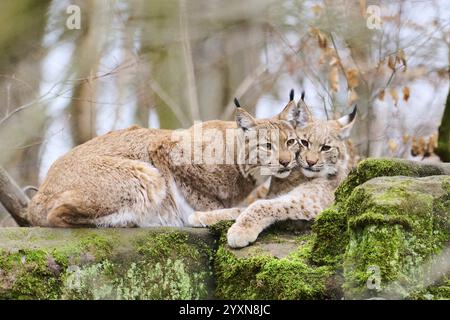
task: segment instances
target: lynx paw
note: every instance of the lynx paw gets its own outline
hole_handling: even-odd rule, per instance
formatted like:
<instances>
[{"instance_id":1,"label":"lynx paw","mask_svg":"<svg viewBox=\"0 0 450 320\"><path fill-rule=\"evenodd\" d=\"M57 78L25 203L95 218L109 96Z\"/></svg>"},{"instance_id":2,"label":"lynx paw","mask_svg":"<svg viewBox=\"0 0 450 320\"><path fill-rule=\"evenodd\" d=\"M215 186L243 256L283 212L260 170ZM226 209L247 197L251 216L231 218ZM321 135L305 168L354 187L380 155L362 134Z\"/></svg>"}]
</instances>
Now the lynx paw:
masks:
<instances>
[{"instance_id":1,"label":"lynx paw","mask_svg":"<svg viewBox=\"0 0 450 320\"><path fill-rule=\"evenodd\" d=\"M234 223L228 231L227 235L228 245L233 248L241 248L246 246L253 242L258 238L259 232L251 228L245 228L241 226L237 223Z\"/></svg>"},{"instance_id":2,"label":"lynx paw","mask_svg":"<svg viewBox=\"0 0 450 320\"><path fill-rule=\"evenodd\" d=\"M197 211L193 213L188 217L188 222L190 226L195 227L206 227L206 226L205 222L204 224L201 218L202 213Z\"/></svg>"}]
</instances>

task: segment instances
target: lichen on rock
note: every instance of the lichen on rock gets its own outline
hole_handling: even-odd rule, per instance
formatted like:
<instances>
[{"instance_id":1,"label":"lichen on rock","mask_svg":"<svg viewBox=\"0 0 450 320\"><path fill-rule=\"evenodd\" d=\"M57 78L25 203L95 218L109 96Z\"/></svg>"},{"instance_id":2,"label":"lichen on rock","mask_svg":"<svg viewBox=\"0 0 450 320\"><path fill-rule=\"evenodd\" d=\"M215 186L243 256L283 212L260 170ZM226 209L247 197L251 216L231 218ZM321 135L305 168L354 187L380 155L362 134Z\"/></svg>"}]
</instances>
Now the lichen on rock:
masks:
<instances>
[{"instance_id":1,"label":"lichen on rock","mask_svg":"<svg viewBox=\"0 0 450 320\"><path fill-rule=\"evenodd\" d=\"M449 238L450 226L450 195L446 189L446 185L450 182L450 176L431 176L422 178L394 177L385 177L373 179L355 188L347 202L349 242L346 248L344 261L345 277L344 287L347 296L351 298L371 297L375 295L391 298L407 298L416 291L423 289L429 276L426 269L431 265L426 261L434 256L440 254L445 247ZM379 286L367 285L367 281L378 276ZM379 274L374 274L372 270L378 270Z\"/></svg>"},{"instance_id":2,"label":"lichen on rock","mask_svg":"<svg viewBox=\"0 0 450 320\"><path fill-rule=\"evenodd\" d=\"M210 266L212 238L206 230L179 230L172 228L128 230L121 229L91 230L32 229L5 228L0 230L0 237L3 241L0 247L0 299L200 299L212 296L213 281ZM20 234L26 241L16 239Z\"/></svg>"},{"instance_id":3,"label":"lichen on rock","mask_svg":"<svg viewBox=\"0 0 450 320\"><path fill-rule=\"evenodd\" d=\"M450 233L450 164L426 165L409 161L384 159L367 159L362 161L337 190L335 203L318 215L314 222L288 221L278 223L263 232L255 243L243 249L232 249L227 245L226 232L233 222L222 222L207 229L150 228L146 229L82 229L6 228L0 229L0 299L196 299L211 298L234 299L357 299L365 298L450 299L449 281L450 257L449 237Z\"/></svg>"},{"instance_id":4,"label":"lichen on rock","mask_svg":"<svg viewBox=\"0 0 450 320\"><path fill-rule=\"evenodd\" d=\"M213 227L220 237L219 246L215 255L214 266L217 285L216 290L216 297L224 299L321 299L330 298L337 295L335 281L331 267L325 266L315 266L310 260L311 247L314 236L311 232L309 223L305 223L299 227L295 222L289 221L272 227L262 234L256 243L249 247L239 250L230 248L226 243L226 232L230 223L221 223Z\"/></svg>"}]
</instances>

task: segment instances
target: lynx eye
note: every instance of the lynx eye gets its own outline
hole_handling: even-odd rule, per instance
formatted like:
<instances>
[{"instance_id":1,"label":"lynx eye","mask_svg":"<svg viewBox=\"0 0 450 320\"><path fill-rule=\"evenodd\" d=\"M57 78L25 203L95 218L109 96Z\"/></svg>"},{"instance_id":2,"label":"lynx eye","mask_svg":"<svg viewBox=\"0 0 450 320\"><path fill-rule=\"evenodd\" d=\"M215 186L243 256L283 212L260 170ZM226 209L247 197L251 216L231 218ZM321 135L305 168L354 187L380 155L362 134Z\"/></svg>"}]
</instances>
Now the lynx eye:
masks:
<instances>
[{"instance_id":1,"label":"lynx eye","mask_svg":"<svg viewBox=\"0 0 450 320\"><path fill-rule=\"evenodd\" d=\"M321 148L321 151L328 151L332 148L331 147L327 145L323 145Z\"/></svg>"},{"instance_id":2,"label":"lynx eye","mask_svg":"<svg viewBox=\"0 0 450 320\"><path fill-rule=\"evenodd\" d=\"M305 147L308 148L309 146L309 142L306 140L302 139L301 141L300 139L301 144Z\"/></svg>"},{"instance_id":3,"label":"lynx eye","mask_svg":"<svg viewBox=\"0 0 450 320\"><path fill-rule=\"evenodd\" d=\"M268 143L264 144L264 145L267 150L271 150L272 148L272 144L271 143Z\"/></svg>"},{"instance_id":4,"label":"lynx eye","mask_svg":"<svg viewBox=\"0 0 450 320\"><path fill-rule=\"evenodd\" d=\"M288 147L293 146L296 142L296 140L294 139L288 139L286 143L286 144Z\"/></svg>"}]
</instances>

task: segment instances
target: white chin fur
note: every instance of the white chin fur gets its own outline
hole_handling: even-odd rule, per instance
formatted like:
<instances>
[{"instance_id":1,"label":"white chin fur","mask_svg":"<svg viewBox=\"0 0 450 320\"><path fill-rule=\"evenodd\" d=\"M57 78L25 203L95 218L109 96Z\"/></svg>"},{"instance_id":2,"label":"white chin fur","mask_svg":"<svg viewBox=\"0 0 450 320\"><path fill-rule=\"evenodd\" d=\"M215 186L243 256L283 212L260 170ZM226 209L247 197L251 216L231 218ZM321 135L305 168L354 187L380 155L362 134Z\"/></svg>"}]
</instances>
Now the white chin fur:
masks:
<instances>
[{"instance_id":1,"label":"white chin fur","mask_svg":"<svg viewBox=\"0 0 450 320\"><path fill-rule=\"evenodd\" d=\"M320 176L320 172L315 172L302 168L302 171L305 176L309 178L312 178Z\"/></svg>"},{"instance_id":2,"label":"white chin fur","mask_svg":"<svg viewBox=\"0 0 450 320\"><path fill-rule=\"evenodd\" d=\"M285 172L279 173L275 173L274 175L275 177L283 179L288 177L290 175L291 171L287 171Z\"/></svg>"}]
</instances>

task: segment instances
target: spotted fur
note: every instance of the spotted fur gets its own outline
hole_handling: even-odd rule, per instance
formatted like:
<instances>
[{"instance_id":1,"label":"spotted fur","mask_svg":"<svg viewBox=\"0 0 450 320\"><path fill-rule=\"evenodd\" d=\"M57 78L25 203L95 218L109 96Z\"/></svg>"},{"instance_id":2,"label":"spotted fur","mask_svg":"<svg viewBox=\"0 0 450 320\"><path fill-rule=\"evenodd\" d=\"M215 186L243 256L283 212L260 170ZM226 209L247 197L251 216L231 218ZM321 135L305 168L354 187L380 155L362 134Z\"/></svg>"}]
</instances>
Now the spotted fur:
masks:
<instances>
[{"instance_id":1,"label":"spotted fur","mask_svg":"<svg viewBox=\"0 0 450 320\"><path fill-rule=\"evenodd\" d=\"M188 217L196 210L215 210L236 206L262 181L268 177L259 173L263 169L272 174L280 176L290 172L296 165L296 155L300 145L288 145L287 141L296 140L295 122L293 116L297 109L294 103L289 103L279 115L271 119L257 120L240 107L236 111L236 121L210 121L195 125L189 129L177 131L141 128L135 126L127 129L114 131L95 138L75 148L57 160L51 167L44 181L29 205L28 216L31 224L38 226L69 227L133 227L162 226L188 226ZM196 155L197 148L206 153L214 145L226 145L223 140L230 131L233 144L237 144L236 152L226 153L225 157L231 158L231 163L216 164L205 163L204 158L199 161L181 162L186 151ZM268 132L274 129L279 132L278 139L270 141L272 147L268 150L264 143L253 144L246 140L246 134L253 131ZM239 154L248 160L253 147L262 152L280 154L280 163L264 163L258 158L252 163L237 161ZM207 141L194 135L197 129L214 130L213 138L220 140ZM184 150L181 141L190 141L192 146ZM269 142L269 136L261 135Z\"/></svg>"},{"instance_id":2,"label":"spotted fur","mask_svg":"<svg viewBox=\"0 0 450 320\"><path fill-rule=\"evenodd\" d=\"M266 228L275 222L288 219L297 220L310 220L334 202L334 191L339 184L347 175L355 160L351 155L350 150L351 145L347 139L355 120L356 110L350 115L331 121L314 120L306 106L301 100L299 104L300 114L297 134L301 147L298 159L298 167L292 171L288 177L284 179L273 177L267 195L267 199L257 200L245 208L235 208L205 212L195 212L189 219L195 225L210 225L222 220L236 220L227 233L228 243L231 247L244 247L256 240L259 234Z\"/></svg>"}]
</instances>

